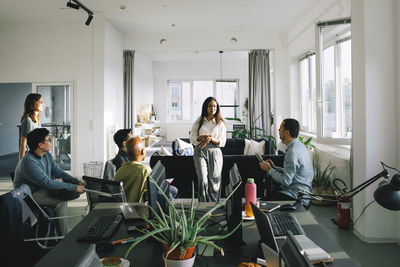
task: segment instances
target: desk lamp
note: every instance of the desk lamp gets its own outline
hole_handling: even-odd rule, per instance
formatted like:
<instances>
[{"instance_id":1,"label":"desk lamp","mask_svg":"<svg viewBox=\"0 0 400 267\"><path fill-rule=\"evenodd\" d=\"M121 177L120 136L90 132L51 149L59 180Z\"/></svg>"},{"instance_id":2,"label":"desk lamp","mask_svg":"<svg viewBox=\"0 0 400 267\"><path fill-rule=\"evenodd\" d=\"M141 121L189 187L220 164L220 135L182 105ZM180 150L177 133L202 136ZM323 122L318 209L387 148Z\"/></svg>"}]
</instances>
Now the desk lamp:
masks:
<instances>
[{"instance_id":1,"label":"desk lamp","mask_svg":"<svg viewBox=\"0 0 400 267\"><path fill-rule=\"evenodd\" d=\"M388 166L382 162L381 162L383 169L381 172L354 188L348 192L342 190L342 194L338 195L326 195L314 194L303 191L299 192L299 199L306 195L313 199L324 201L336 202L338 205L338 226L344 228L348 228L350 221L350 199L367 187L382 177L391 181L388 184L387 182L377 188L374 193L374 198L378 204L387 209L391 210L396 211L400 210L400 171L397 169ZM385 167L398 171L391 179Z\"/></svg>"}]
</instances>

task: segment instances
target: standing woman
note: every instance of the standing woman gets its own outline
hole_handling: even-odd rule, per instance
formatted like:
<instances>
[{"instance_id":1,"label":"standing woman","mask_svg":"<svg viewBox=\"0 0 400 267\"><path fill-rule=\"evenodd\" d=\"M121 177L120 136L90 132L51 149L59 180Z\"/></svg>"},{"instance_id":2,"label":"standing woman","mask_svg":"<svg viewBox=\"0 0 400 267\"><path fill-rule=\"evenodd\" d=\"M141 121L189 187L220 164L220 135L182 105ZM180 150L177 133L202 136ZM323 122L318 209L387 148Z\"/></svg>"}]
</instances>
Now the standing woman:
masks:
<instances>
[{"instance_id":1,"label":"standing woman","mask_svg":"<svg viewBox=\"0 0 400 267\"><path fill-rule=\"evenodd\" d=\"M21 135L20 139L19 158L20 159L25 155L27 148L27 134L33 130L33 129L41 127L39 117L44 105L41 94L31 93L26 97L24 105L24 111L23 115L21 119Z\"/></svg>"},{"instance_id":2,"label":"standing woman","mask_svg":"<svg viewBox=\"0 0 400 267\"><path fill-rule=\"evenodd\" d=\"M200 202L214 202L219 201L223 160L223 156L220 147L224 147L226 142L226 128L225 123L220 114L220 107L216 99L212 97L209 97L203 102L201 116L194 123L190 133L190 141L195 146L193 159L198 179L198 197Z\"/></svg>"}]
</instances>

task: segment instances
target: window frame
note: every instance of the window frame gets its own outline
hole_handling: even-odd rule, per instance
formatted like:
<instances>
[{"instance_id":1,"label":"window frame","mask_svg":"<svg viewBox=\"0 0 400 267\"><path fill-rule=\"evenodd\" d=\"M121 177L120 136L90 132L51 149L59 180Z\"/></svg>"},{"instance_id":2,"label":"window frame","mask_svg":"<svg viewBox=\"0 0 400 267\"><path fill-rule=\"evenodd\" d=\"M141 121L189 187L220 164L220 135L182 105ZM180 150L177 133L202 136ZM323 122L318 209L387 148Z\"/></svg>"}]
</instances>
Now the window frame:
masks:
<instances>
[{"instance_id":1,"label":"window frame","mask_svg":"<svg viewBox=\"0 0 400 267\"><path fill-rule=\"evenodd\" d=\"M337 20L323 22L319 22L315 24L316 62L316 90L317 112L317 131L316 136L317 142L323 144L350 145L351 143L352 136L348 138L338 137L340 138L330 137L323 137L323 106L322 91L323 87L322 82L322 77L323 63L321 59L323 55L323 50L329 46L334 45L335 59L335 90L336 96L341 93L340 85L340 81L338 76L337 65L338 59L340 56L337 50L338 48L338 44L349 37L351 41L351 27L347 30L341 33L338 37L336 36L327 40L323 43L322 38L321 32L324 27L333 25L346 24L351 24L351 18L344 18ZM339 113L336 108L336 114L341 113L341 107ZM347 33L349 33L349 36L343 36ZM339 105L336 103L336 107ZM343 114L339 114L340 117Z\"/></svg>"},{"instance_id":2,"label":"window frame","mask_svg":"<svg viewBox=\"0 0 400 267\"><path fill-rule=\"evenodd\" d=\"M213 81L213 97L215 97L217 90L217 85L216 87L217 82L236 82L235 103L226 105L220 104L221 112L226 107L232 107L237 108L236 117L237 118L241 117L240 116L239 93L240 90L239 85L240 87L239 78L229 79L215 79L168 79L167 82L168 98L166 102L167 110L167 124L188 124L188 123L192 124L197 118L194 117L194 112L193 108L194 104L194 94L193 92L194 88L193 83L196 81ZM190 82L190 114L191 120L170 120L170 102L172 95L172 91L169 84L173 82Z\"/></svg>"}]
</instances>

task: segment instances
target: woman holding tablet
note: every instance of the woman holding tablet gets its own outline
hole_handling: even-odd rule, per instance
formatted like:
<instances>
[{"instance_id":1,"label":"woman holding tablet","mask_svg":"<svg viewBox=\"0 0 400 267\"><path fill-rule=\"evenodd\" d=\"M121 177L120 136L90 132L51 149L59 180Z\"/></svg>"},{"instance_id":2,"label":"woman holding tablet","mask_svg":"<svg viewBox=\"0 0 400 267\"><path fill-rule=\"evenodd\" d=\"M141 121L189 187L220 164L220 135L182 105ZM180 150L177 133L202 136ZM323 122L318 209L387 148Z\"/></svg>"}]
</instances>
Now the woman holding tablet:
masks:
<instances>
[{"instance_id":1,"label":"woman holding tablet","mask_svg":"<svg viewBox=\"0 0 400 267\"><path fill-rule=\"evenodd\" d=\"M190 141L195 146L193 159L198 179L198 197L200 202L219 202L223 159L222 153L220 147L224 147L226 142L226 128L225 123L220 114L220 107L216 99L212 97L209 97L203 102L201 115L193 124L190 134Z\"/></svg>"}]
</instances>

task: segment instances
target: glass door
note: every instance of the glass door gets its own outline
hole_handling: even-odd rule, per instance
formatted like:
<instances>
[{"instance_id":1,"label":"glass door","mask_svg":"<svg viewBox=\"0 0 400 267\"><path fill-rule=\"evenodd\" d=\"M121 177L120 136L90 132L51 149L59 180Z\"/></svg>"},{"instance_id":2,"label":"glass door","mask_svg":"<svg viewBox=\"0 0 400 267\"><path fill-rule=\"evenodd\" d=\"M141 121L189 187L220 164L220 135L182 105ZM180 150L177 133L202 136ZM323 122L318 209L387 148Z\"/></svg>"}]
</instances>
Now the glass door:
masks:
<instances>
[{"instance_id":1,"label":"glass door","mask_svg":"<svg viewBox=\"0 0 400 267\"><path fill-rule=\"evenodd\" d=\"M72 83L33 83L32 86L33 92L41 93L44 104L44 108L40 116L40 120L42 127L48 128L50 132L50 136L52 140L52 148L51 153L57 165L62 169L68 171L72 171L71 148L71 143L72 133L71 129L72 109Z\"/></svg>"}]
</instances>

